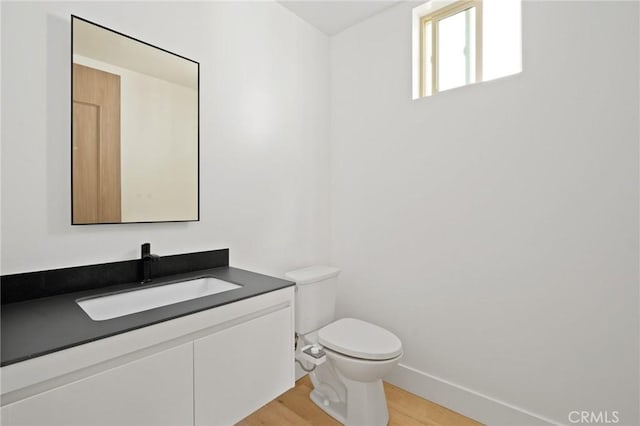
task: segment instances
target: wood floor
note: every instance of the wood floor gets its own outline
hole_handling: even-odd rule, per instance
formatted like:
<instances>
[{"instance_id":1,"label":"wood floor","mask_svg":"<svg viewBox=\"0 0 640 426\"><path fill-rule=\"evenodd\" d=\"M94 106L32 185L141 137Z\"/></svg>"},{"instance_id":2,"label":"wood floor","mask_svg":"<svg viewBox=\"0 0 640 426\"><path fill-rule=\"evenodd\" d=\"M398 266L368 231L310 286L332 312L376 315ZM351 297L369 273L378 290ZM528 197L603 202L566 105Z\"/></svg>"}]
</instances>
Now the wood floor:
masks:
<instances>
[{"instance_id":1,"label":"wood floor","mask_svg":"<svg viewBox=\"0 0 640 426\"><path fill-rule=\"evenodd\" d=\"M282 426L297 425L304 426L308 425L319 426L341 426L338 422L325 413L312 402L309 397L312 387L310 379L306 376L296 382L296 386L240 422L235 426ZM385 382L385 391L387 398L390 418L389 426L477 426L482 424L439 405L421 398Z\"/></svg>"}]
</instances>

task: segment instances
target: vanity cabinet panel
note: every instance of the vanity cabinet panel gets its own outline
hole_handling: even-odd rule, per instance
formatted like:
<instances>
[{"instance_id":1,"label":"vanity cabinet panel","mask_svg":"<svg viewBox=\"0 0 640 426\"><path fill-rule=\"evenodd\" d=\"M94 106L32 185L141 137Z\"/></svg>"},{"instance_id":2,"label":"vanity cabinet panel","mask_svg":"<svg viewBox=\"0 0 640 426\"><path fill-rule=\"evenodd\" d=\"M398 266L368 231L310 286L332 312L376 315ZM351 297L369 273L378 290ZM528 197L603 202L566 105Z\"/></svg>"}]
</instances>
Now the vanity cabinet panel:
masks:
<instances>
[{"instance_id":1,"label":"vanity cabinet panel","mask_svg":"<svg viewBox=\"0 0 640 426\"><path fill-rule=\"evenodd\" d=\"M135 426L171 426L193 424L193 343L187 343L125 364L2 407L1 412L1 423L5 426L21 425L100 426Z\"/></svg>"},{"instance_id":2,"label":"vanity cabinet panel","mask_svg":"<svg viewBox=\"0 0 640 426\"><path fill-rule=\"evenodd\" d=\"M282 308L194 341L195 419L195 426L221 426L232 425L294 386L293 339L293 311L291 305Z\"/></svg>"}]
</instances>

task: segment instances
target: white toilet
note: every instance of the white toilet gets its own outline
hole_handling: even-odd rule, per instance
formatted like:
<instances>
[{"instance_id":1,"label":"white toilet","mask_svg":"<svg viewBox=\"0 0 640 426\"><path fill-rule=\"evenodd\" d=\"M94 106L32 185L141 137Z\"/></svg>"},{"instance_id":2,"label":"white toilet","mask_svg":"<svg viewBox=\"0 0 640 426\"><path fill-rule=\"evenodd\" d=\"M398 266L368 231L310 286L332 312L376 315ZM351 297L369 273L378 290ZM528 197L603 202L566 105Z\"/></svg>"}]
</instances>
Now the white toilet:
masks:
<instances>
[{"instance_id":1,"label":"white toilet","mask_svg":"<svg viewBox=\"0 0 640 426\"><path fill-rule=\"evenodd\" d=\"M286 278L296 282L295 326L298 337L298 350L303 346L311 344L323 346L328 361L318 366L310 374L314 389L310 395L314 403L338 421L349 426L380 426L388 424L388 411L382 382L382 378L397 364L403 353L400 340L392 333L380 327L360 320L349 318L335 320L334 313L337 278L340 270L334 267L322 266L315 266L285 273Z\"/></svg>"}]
</instances>

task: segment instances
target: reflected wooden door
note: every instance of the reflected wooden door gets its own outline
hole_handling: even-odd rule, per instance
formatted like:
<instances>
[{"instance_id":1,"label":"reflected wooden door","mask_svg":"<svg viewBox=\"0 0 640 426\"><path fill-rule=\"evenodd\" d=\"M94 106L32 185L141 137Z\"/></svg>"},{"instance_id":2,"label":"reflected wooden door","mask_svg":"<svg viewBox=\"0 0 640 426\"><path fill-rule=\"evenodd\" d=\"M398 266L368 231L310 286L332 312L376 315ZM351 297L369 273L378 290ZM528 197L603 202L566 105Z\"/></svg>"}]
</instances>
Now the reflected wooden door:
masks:
<instances>
[{"instance_id":1,"label":"reflected wooden door","mask_svg":"<svg viewBox=\"0 0 640 426\"><path fill-rule=\"evenodd\" d=\"M73 224L106 223L117 223L121 221L120 126L120 76L74 63L73 67L73 142L72 146L73 218Z\"/></svg>"}]
</instances>

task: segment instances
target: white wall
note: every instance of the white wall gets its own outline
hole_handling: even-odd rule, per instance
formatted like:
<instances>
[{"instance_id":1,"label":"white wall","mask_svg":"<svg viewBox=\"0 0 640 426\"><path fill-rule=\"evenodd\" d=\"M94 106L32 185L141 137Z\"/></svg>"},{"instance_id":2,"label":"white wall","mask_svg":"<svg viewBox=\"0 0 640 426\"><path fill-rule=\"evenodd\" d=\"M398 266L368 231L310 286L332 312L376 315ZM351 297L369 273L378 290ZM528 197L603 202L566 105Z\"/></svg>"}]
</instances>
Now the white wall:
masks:
<instances>
[{"instance_id":1,"label":"white wall","mask_svg":"<svg viewBox=\"0 0 640 426\"><path fill-rule=\"evenodd\" d=\"M153 252L160 255L230 247L231 265L277 275L304 265L328 261L328 38L277 3L89 2L68 3L56 2L2 3L2 274L137 258L140 244L150 240ZM70 17L72 13L200 62L201 108L200 112L201 218L200 223L176 223L70 226Z\"/></svg>"},{"instance_id":2,"label":"white wall","mask_svg":"<svg viewBox=\"0 0 640 426\"><path fill-rule=\"evenodd\" d=\"M198 218L198 91L192 88L135 72L121 74L122 105L121 128L122 221L181 220Z\"/></svg>"},{"instance_id":3,"label":"white wall","mask_svg":"<svg viewBox=\"0 0 640 426\"><path fill-rule=\"evenodd\" d=\"M331 262L342 269L338 311L341 316L355 316L377 323L397 333L405 345L403 365L390 379L489 424L530 424L541 418L567 424L570 410L619 411L620 424L639 425L638 404L638 180L639 18L638 2L525 2L523 6L523 74L445 92L431 98L411 101L411 9L415 4L400 4L331 38Z\"/></svg>"}]
</instances>

